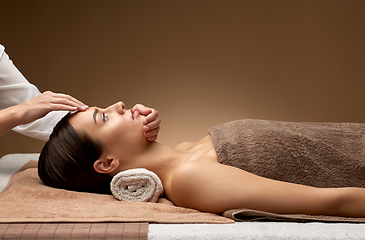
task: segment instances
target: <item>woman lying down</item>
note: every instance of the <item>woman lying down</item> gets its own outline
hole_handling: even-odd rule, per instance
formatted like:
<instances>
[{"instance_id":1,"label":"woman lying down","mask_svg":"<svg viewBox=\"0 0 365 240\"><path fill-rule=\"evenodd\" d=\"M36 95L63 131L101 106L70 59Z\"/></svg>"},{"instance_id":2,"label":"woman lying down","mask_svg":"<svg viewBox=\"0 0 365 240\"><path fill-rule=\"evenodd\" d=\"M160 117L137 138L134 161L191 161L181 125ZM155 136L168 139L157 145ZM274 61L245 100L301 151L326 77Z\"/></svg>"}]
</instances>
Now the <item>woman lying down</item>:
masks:
<instances>
[{"instance_id":1,"label":"woman lying down","mask_svg":"<svg viewBox=\"0 0 365 240\"><path fill-rule=\"evenodd\" d=\"M239 120L219 125L209 130L209 135L196 143L184 142L173 149L160 143L147 141L142 129L144 116L127 109L121 101L104 109L93 107L84 112L78 112L67 116L59 122L40 155L38 170L41 180L49 186L71 190L104 193L110 193L110 182L114 175L129 169L144 168L157 174L163 184L165 197L178 206L196 209L207 212L220 213L232 209L245 208L283 214L330 215L352 217L365 217L365 124L357 123L297 123L254 120Z\"/></svg>"}]
</instances>

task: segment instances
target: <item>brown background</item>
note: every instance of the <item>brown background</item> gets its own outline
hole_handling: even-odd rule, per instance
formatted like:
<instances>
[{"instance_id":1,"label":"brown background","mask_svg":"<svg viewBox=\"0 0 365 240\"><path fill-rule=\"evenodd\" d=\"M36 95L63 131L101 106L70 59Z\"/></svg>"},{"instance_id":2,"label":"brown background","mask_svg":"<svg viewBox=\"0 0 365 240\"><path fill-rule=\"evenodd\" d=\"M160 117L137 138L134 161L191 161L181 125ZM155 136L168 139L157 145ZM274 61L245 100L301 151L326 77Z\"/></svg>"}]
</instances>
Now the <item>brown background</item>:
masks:
<instances>
[{"instance_id":1,"label":"brown background","mask_svg":"<svg viewBox=\"0 0 365 240\"><path fill-rule=\"evenodd\" d=\"M183 141L196 141L207 135L207 128L220 123L240 118L252 118L291 121L365 122L365 48L365 0L327 1L222 1L211 0L177 1L31 1L1 0L0 41L15 64L27 78L42 91L49 90L68 93L90 105L105 107L119 100L124 101L128 108L138 102L159 110L162 121L159 141L171 146ZM0 156L8 153L29 152L40 152L43 142L11 132L0 137Z\"/></svg>"}]
</instances>

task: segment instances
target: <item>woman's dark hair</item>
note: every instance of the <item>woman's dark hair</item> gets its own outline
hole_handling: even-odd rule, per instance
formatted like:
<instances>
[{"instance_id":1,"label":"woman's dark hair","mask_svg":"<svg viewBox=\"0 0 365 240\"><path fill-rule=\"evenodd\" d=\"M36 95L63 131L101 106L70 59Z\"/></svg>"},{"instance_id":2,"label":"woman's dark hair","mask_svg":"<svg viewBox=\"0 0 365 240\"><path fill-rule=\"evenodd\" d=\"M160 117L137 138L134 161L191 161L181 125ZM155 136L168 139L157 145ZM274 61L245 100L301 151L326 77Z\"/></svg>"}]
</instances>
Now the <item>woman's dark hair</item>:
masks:
<instances>
[{"instance_id":1,"label":"woman's dark hair","mask_svg":"<svg viewBox=\"0 0 365 240\"><path fill-rule=\"evenodd\" d=\"M38 174L41 180L47 185L52 187L78 191L100 193L110 193L110 185L111 177L106 174L101 174L96 172L93 167L94 162L99 159L102 152L102 144L93 140L85 133L77 133L68 120L71 114L68 114L56 125L48 141L43 148L39 157L38 166Z\"/></svg>"}]
</instances>

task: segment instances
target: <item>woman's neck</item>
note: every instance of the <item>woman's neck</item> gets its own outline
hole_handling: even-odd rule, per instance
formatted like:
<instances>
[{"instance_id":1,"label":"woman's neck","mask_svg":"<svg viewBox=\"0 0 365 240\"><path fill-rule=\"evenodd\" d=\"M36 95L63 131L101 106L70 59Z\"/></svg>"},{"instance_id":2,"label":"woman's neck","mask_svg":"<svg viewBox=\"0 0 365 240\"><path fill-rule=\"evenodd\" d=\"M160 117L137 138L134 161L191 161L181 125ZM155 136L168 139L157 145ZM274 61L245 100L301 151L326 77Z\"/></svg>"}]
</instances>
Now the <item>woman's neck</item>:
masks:
<instances>
[{"instance_id":1,"label":"woman's neck","mask_svg":"<svg viewBox=\"0 0 365 240\"><path fill-rule=\"evenodd\" d=\"M178 167L189 159L191 152L179 151L157 142L150 142L144 149L144 151L134 158L129 160L129 164L122 166L123 170L135 168L144 168L157 174L162 181L170 176L171 173Z\"/></svg>"}]
</instances>

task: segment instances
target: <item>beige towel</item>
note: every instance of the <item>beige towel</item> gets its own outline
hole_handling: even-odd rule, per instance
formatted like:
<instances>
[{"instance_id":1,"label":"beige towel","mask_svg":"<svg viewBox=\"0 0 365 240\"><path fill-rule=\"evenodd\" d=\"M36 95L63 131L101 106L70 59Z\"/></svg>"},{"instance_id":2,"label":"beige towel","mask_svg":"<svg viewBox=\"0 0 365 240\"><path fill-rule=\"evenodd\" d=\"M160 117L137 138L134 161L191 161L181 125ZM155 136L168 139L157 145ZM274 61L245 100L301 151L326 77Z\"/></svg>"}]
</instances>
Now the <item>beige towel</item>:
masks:
<instances>
[{"instance_id":1,"label":"beige towel","mask_svg":"<svg viewBox=\"0 0 365 240\"><path fill-rule=\"evenodd\" d=\"M161 181L155 173L143 168L139 168L135 169L132 169L120 172L114 176L110 184L112 193L115 198L122 201L135 202L157 202L158 198L163 192L163 186Z\"/></svg>"},{"instance_id":2,"label":"beige towel","mask_svg":"<svg viewBox=\"0 0 365 240\"><path fill-rule=\"evenodd\" d=\"M10 180L8 185L0 195L0 223L21 222L147 222L170 223L232 223L233 220L214 214L201 212L196 210L156 203L144 202L124 202L116 200L112 195L98 194L91 193L70 191L61 189L52 188L44 185L38 176L36 167L15 174Z\"/></svg>"}]
</instances>

